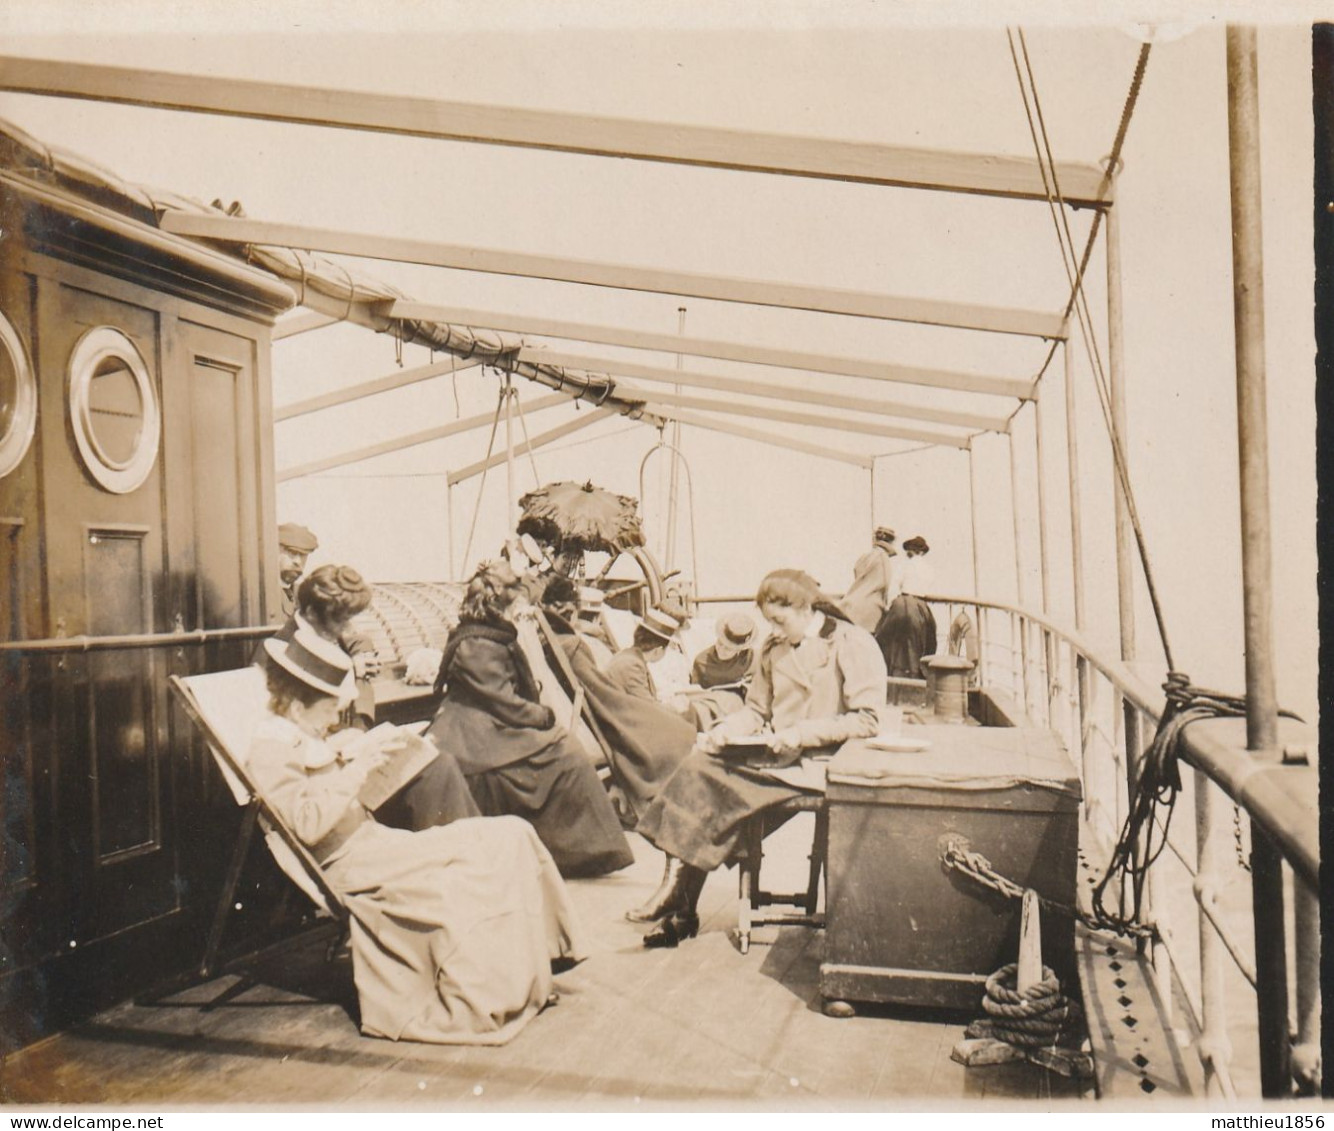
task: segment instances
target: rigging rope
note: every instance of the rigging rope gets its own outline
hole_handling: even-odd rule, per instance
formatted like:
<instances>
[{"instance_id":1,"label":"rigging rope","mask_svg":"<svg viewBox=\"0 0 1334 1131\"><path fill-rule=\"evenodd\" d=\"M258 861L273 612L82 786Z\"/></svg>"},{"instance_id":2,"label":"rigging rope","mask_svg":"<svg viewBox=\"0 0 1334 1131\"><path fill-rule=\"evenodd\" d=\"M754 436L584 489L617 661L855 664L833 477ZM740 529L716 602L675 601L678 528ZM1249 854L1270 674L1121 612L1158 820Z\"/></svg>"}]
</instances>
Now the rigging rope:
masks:
<instances>
[{"instance_id":1,"label":"rigging rope","mask_svg":"<svg viewBox=\"0 0 1334 1131\"><path fill-rule=\"evenodd\" d=\"M1083 281L1102 216L1101 210L1096 212L1082 260L1073 270L1076 252L1050 142L1023 31L1018 32L1024 60L1024 70L1020 66L1012 32L1006 31L1011 55L1061 253L1071 292L1066 308L1066 319L1073 310L1078 320L1112 450L1114 466L1136 543L1168 669L1175 667L1164 616L1130 479L1122 441L1111 411L1110 398ZM1120 162L1120 154L1143 80L1151 45L1142 45L1099 193L1105 192ZM1054 342L1037 378L1045 374L1056 349ZM1029 102L1028 88L1032 89L1032 107ZM1023 71L1027 70L1028 84L1026 88Z\"/></svg>"}]
</instances>

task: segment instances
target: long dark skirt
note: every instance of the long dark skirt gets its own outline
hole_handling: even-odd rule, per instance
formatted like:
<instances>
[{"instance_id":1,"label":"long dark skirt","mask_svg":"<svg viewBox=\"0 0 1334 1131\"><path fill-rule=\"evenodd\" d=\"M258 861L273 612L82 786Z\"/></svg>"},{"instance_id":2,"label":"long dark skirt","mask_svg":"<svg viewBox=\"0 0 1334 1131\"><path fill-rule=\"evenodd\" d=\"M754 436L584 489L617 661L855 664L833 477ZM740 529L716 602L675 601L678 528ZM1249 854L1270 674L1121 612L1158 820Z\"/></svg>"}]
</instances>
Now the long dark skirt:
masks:
<instances>
[{"instance_id":1,"label":"long dark skirt","mask_svg":"<svg viewBox=\"0 0 1334 1131\"><path fill-rule=\"evenodd\" d=\"M376 821L386 826L411 831L418 831L451 823L456 820L482 815L455 758L449 752L442 752L413 781L376 811Z\"/></svg>"},{"instance_id":2,"label":"long dark skirt","mask_svg":"<svg viewBox=\"0 0 1334 1131\"><path fill-rule=\"evenodd\" d=\"M935 654L937 646L937 630L934 615L926 601L914 595L901 594L893 601L877 627L875 635L885 657L889 676L923 679L920 661Z\"/></svg>"},{"instance_id":3,"label":"long dark skirt","mask_svg":"<svg viewBox=\"0 0 1334 1131\"><path fill-rule=\"evenodd\" d=\"M567 738L537 753L512 764L468 776L466 780L483 816L516 815L527 820L550 852L562 876L569 878L601 875L624 868L634 860L612 803L592 767Z\"/></svg>"},{"instance_id":4,"label":"long dark skirt","mask_svg":"<svg viewBox=\"0 0 1334 1131\"><path fill-rule=\"evenodd\" d=\"M805 792L756 771L730 765L714 757L693 749L638 822L637 831L665 853L707 871L728 862L737 848L741 824L750 816Z\"/></svg>"}]
</instances>

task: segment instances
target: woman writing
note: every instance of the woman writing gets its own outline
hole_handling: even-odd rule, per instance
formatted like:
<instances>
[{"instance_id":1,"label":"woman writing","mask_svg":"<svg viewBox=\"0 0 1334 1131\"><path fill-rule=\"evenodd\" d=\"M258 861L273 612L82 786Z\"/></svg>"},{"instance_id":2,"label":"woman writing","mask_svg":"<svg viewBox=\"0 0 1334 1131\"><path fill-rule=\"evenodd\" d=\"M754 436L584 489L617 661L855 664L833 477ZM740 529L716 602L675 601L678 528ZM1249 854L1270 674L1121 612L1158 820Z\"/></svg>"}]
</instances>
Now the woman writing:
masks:
<instances>
[{"instance_id":1,"label":"woman writing","mask_svg":"<svg viewBox=\"0 0 1334 1131\"><path fill-rule=\"evenodd\" d=\"M784 772L729 765L716 757L730 739L772 729L769 747L779 767L796 767L812 757L831 754L847 739L873 736L879 728L879 709L886 703L886 668L872 635L850 623L807 574L796 570L778 570L765 577L755 601L774 631L764 643L743 709L729 716L704 735L642 817L636 830L668 855L667 871L659 891L643 906L626 914L633 921L655 921L659 924L643 941L649 947L673 946L698 932L697 901L708 872L726 862L736 848L741 822L768 807L818 787L818 774L809 775L803 785L792 785L775 775Z\"/></svg>"},{"instance_id":2,"label":"woman writing","mask_svg":"<svg viewBox=\"0 0 1334 1131\"><path fill-rule=\"evenodd\" d=\"M248 763L259 790L287 825L309 849L348 911L362 1031L369 1035L434 1042L493 1045L506 1043L549 1001L552 960L578 957L572 910L554 863L529 826L515 819L471 819L415 832L384 827L361 803L366 780L381 758L371 753L347 761L323 740L352 696L351 661L339 648L303 627L288 641L265 641L270 716L257 728Z\"/></svg>"},{"instance_id":3,"label":"woman writing","mask_svg":"<svg viewBox=\"0 0 1334 1131\"><path fill-rule=\"evenodd\" d=\"M566 877L601 875L628 866L634 859L613 807L592 766L556 724L553 710L539 702L540 690L523 653L512 617L524 593L519 579L506 563L483 563L469 582L460 610L460 622L446 642L436 684L444 699L426 735L457 759L481 811L486 815L513 814L528 819Z\"/></svg>"},{"instance_id":4,"label":"woman writing","mask_svg":"<svg viewBox=\"0 0 1334 1131\"><path fill-rule=\"evenodd\" d=\"M296 587L297 610L274 636L277 641L290 641L303 629L339 647L347 656L357 683L356 698L333 729L340 732L330 739L336 747L349 738L355 738L374 712L374 696L364 678L379 670L372 642L350 628L353 619L371 604L372 590L357 570L347 566L323 565L314 570ZM413 831L481 815L456 760L447 752L443 752L376 814L381 824Z\"/></svg>"}]
</instances>

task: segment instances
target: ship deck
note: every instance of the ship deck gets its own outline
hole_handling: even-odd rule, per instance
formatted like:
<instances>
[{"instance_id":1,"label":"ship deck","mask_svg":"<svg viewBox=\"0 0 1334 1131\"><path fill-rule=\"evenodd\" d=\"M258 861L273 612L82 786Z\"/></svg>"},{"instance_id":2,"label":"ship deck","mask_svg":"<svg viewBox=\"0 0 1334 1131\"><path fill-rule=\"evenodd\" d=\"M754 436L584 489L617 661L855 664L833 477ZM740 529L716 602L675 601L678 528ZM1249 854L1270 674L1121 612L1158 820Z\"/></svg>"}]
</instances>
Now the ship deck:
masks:
<instances>
[{"instance_id":1,"label":"ship deck","mask_svg":"<svg viewBox=\"0 0 1334 1131\"><path fill-rule=\"evenodd\" d=\"M362 1037L356 1026L350 958L327 962L322 941L296 945L256 969L257 983L248 987L230 974L152 1004L128 1002L8 1059L0 1068L0 1098L11 1104L118 1104L157 1108L196 1105L573 1109L710 1108L901 1107L908 1103L1072 1102L1091 1094L1089 1089L1027 1063L966 1069L949 1058L968 1018L867 1006L847 1020L824 1017L817 985L823 934L800 927L758 929L749 955L740 954L729 932L736 922L734 873L712 876L701 899L702 935L675 950L647 951L621 912L643 899L657 883L662 856L634 836L636 863L617 876L569 884L593 942L589 959L556 979L561 998L504 1048L437 1046ZM766 880L800 882L811 832L800 817L766 842Z\"/></svg>"}]
</instances>

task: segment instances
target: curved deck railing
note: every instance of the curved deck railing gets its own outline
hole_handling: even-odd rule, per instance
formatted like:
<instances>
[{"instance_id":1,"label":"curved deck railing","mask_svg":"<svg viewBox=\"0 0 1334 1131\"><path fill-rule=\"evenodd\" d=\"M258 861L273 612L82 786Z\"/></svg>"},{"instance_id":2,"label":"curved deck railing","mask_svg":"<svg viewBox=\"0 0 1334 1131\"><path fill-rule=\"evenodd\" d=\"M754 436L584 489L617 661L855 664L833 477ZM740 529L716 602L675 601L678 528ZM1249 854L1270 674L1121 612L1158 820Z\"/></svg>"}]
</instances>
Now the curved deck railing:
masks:
<instances>
[{"instance_id":1,"label":"curved deck railing","mask_svg":"<svg viewBox=\"0 0 1334 1131\"><path fill-rule=\"evenodd\" d=\"M1244 1012L1250 1014L1264 1095L1311 1094L1319 1090L1319 839L1316 770L1305 754L1316 749L1315 729L1284 721L1280 731L1285 747L1268 758L1247 752L1244 720L1220 719L1189 724L1184 733L1182 756L1193 772L1184 778L1178 805L1193 809L1194 823L1173 822L1165 851L1149 870L1140 914L1157 929L1148 954L1163 1002L1172 1010L1180 1002L1188 1014L1208 1094L1236 1098L1235 1074L1255 1071L1235 1056L1228 1022ZM1150 743L1164 708L1164 696L1097 645L1037 613L1009 603L935 594L925 600L945 610L947 626L961 610L969 613L978 638L979 681L1009 693L1030 718L1059 732L1079 765L1085 793L1086 842L1107 856L1124 822L1141 751ZM1227 903L1240 875L1249 875L1250 903ZM704 603L751 603L748 597L702 599Z\"/></svg>"},{"instance_id":2,"label":"curved deck railing","mask_svg":"<svg viewBox=\"0 0 1334 1131\"><path fill-rule=\"evenodd\" d=\"M1178 820L1169 830L1159 826L1168 848L1149 869L1141 915L1157 929L1149 955L1164 1003L1182 1002L1190 1015L1207 1092L1235 1099L1234 1054L1227 1022L1245 1008L1255 1011L1260 1079L1265 1095L1315 1092L1319 1085L1319 838L1316 770L1305 755L1316 748L1315 729L1284 720L1280 733L1285 748L1266 757L1247 752L1244 719L1218 719L1189 724L1184 731L1182 758L1192 768L1177 803L1194 808L1193 828ZM1007 689L1030 717L1061 733L1079 765L1085 791L1085 820L1090 842L1107 856L1124 822L1141 753L1151 741L1164 707L1164 696L1094 644L1035 612L1002 602L934 595L926 600L946 610L948 623L961 611L969 612L978 636L979 679L990 687ZM1250 904L1227 903L1240 874L1249 874ZM1290 910L1294 925L1290 947L1285 929ZM1289 962L1295 974L1290 1004Z\"/></svg>"}]
</instances>

